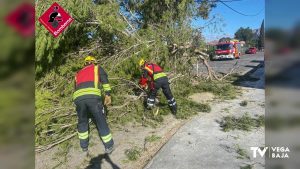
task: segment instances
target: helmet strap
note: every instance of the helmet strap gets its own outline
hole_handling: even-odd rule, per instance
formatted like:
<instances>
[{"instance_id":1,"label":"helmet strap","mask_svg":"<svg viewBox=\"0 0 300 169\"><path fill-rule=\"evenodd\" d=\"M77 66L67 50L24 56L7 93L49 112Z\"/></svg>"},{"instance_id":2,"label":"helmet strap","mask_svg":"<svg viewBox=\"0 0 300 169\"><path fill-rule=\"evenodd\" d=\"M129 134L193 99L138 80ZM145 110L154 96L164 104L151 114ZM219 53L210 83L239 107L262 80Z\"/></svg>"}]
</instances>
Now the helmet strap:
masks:
<instances>
[{"instance_id":1,"label":"helmet strap","mask_svg":"<svg viewBox=\"0 0 300 169\"><path fill-rule=\"evenodd\" d=\"M90 65L92 64L97 65L97 62L95 61L87 61L89 62L85 62L85 66Z\"/></svg>"}]
</instances>

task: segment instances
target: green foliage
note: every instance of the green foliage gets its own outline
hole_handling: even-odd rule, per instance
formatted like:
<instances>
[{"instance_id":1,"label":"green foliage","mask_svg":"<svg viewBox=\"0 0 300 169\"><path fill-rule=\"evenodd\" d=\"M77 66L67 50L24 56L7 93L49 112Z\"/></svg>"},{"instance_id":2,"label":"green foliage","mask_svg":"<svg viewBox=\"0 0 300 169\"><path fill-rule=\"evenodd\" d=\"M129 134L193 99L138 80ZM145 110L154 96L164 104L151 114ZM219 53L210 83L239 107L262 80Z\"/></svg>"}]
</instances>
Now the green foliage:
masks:
<instances>
[{"instance_id":1,"label":"green foliage","mask_svg":"<svg viewBox=\"0 0 300 169\"><path fill-rule=\"evenodd\" d=\"M257 122L256 127L266 126L265 125L265 116L261 115L257 117L259 118L256 119L256 124Z\"/></svg>"},{"instance_id":2,"label":"green foliage","mask_svg":"<svg viewBox=\"0 0 300 169\"><path fill-rule=\"evenodd\" d=\"M160 136L152 135L151 136L147 136L145 139L145 142L155 142L161 139L161 137Z\"/></svg>"},{"instance_id":3,"label":"green foliage","mask_svg":"<svg viewBox=\"0 0 300 169\"><path fill-rule=\"evenodd\" d=\"M209 112L211 111L211 107L207 104L205 104L197 103L191 100L184 98L179 98L177 99L178 109L176 117L182 119L186 119L190 117L199 113L200 112ZM196 91L195 92L196 94Z\"/></svg>"},{"instance_id":4,"label":"green foliage","mask_svg":"<svg viewBox=\"0 0 300 169\"><path fill-rule=\"evenodd\" d=\"M137 14L142 16L144 22L144 26L148 26L150 24L163 24L171 22L176 22L181 23L187 18L193 16L200 17L204 19L208 19L209 14L212 8L216 7L216 2L205 0L200 1L188 0L180 0L176 1L168 0L131 0L126 3L125 1L122 5L128 9L135 12Z\"/></svg>"},{"instance_id":5,"label":"green foliage","mask_svg":"<svg viewBox=\"0 0 300 169\"><path fill-rule=\"evenodd\" d=\"M248 105L248 102L245 100L241 102L240 105L241 106L245 107L246 106Z\"/></svg>"},{"instance_id":6,"label":"green foliage","mask_svg":"<svg viewBox=\"0 0 300 169\"><path fill-rule=\"evenodd\" d=\"M211 46L208 46L207 50L207 54L208 54L210 59L212 60L214 55L215 55L216 46L209 45Z\"/></svg>"},{"instance_id":7,"label":"green foliage","mask_svg":"<svg viewBox=\"0 0 300 169\"><path fill-rule=\"evenodd\" d=\"M232 99L236 98L237 95L239 91L239 89L231 84L232 83L224 82L211 81L207 82L203 81L201 82L195 86L196 90L203 92L210 92L217 96L218 96L223 99Z\"/></svg>"},{"instance_id":8,"label":"green foliage","mask_svg":"<svg viewBox=\"0 0 300 169\"><path fill-rule=\"evenodd\" d=\"M249 165L241 166L240 169L253 169L253 165L247 164Z\"/></svg>"},{"instance_id":9,"label":"green foliage","mask_svg":"<svg viewBox=\"0 0 300 169\"><path fill-rule=\"evenodd\" d=\"M254 128L258 128L259 127L264 126L264 116L260 116L257 118L253 118L247 113L246 112L243 116L238 118L233 116L228 116L224 117L220 124L221 128L222 126L223 131L228 132L228 131L237 129L238 130L250 131Z\"/></svg>"},{"instance_id":10,"label":"green foliage","mask_svg":"<svg viewBox=\"0 0 300 169\"><path fill-rule=\"evenodd\" d=\"M209 15L210 11L211 13L212 8L216 7L216 1L202 0L199 7L198 12L199 12L198 14L204 19L208 19Z\"/></svg>"},{"instance_id":11,"label":"green foliage","mask_svg":"<svg viewBox=\"0 0 300 169\"><path fill-rule=\"evenodd\" d=\"M141 150L142 152L141 148L135 146L135 147L128 149L125 151L125 155L127 156L128 160L132 161L136 161L140 156L141 154Z\"/></svg>"},{"instance_id":12,"label":"green foliage","mask_svg":"<svg viewBox=\"0 0 300 169\"><path fill-rule=\"evenodd\" d=\"M112 56L138 42L155 39L155 46L149 50L149 45L136 46L127 53L147 49L152 56L155 54L155 60L162 65L169 63L167 58L168 52L168 46L164 45L166 42L171 44L175 43L178 44L191 40L193 31L190 25L191 17L199 16L203 18L207 18L210 10L216 6L215 2L206 1L197 2L190 0L171 1L169 0L145 0L147 1L134 0L120 3L112 1L103 1L96 3L89 1L68 0L59 2L62 7L68 11L75 20L58 38L54 38L39 22L36 22L36 53L35 61L37 78L42 77L52 69L64 64L71 52L76 53L79 48L83 50L89 46L92 48L101 44L101 50L89 50L96 55L103 56ZM38 2L36 13L36 17L39 17L53 2L49 0ZM92 33L92 39L88 39L87 33ZM129 28L137 32L135 33L128 33ZM126 18L127 16L126 12L134 16ZM123 52L122 55L128 55ZM166 65L168 68L170 65Z\"/></svg>"},{"instance_id":13,"label":"green foliage","mask_svg":"<svg viewBox=\"0 0 300 169\"><path fill-rule=\"evenodd\" d=\"M52 71L46 75L43 82L39 82L36 84L35 101L36 99L35 124L35 131L36 137L35 137L37 145L45 145L49 143L63 138L73 132L75 128L77 120L76 118L70 118L75 116L74 111L74 107L72 107L72 98L73 86L74 84L72 74L68 74L64 69L60 69L56 72ZM68 76L70 78L68 81ZM67 119L63 117L68 117Z\"/></svg>"},{"instance_id":14,"label":"green foliage","mask_svg":"<svg viewBox=\"0 0 300 169\"><path fill-rule=\"evenodd\" d=\"M219 38L219 42L223 42L230 41L232 39L229 37L224 37L220 39Z\"/></svg>"},{"instance_id":15,"label":"green foliage","mask_svg":"<svg viewBox=\"0 0 300 169\"><path fill-rule=\"evenodd\" d=\"M238 145L237 144L237 148L236 152L239 156L236 158L241 159L250 159L249 155L248 155L246 150L242 148Z\"/></svg>"},{"instance_id":16,"label":"green foliage","mask_svg":"<svg viewBox=\"0 0 300 169\"><path fill-rule=\"evenodd\" d=\"M179 105L178 110L176 116L177 118L182 119L187 119L187 118L197 114L200 112L209 112L211 111L211 107L207 104L196 103L187 99L179 99L178 103L177 104Z\"/></svg>"},{"instance_id":17,"label":"green foliage","mask_svg":"<svg viewBox=\"0 0 300 169\"><path fill-rule=\"evenodd\" d=\"M244 41L248 44L249 43L251 43L252 39L253 41L254 35L252 32L252 29L248 28L250 27L244 28L242 27L238 29L235 34L235 38L239 40Z\"/></svg>"},{"instance_id":18,"label":"green foliage","mask_svg":"<svg viewBox=\"0 0 300 169\"><path fill-rule=\"evenodd\" d=\"M115 32L126 29L124 23L117 17L118 13L118 7L117 3L97 5L93 4L92 1L66 0L68 1L59 2L62 7L73 17L76 19L58 38L54 38L43 25L36 21L36 32L38 36L36 36L36 49L35 53L36 57L36 73L39 78L51 69L60 65L64 64L68 57L67 53L76 51L89 45L94 45L93 41L89 40L87 34L91 32L95 33L99 38L105 41L105 45L110 45L110 50L105 51L108 52L114 51L113 44L113 38L115 34L121 34ZM43 5L37 5L36 16L38 17L54 2L47 0L43 1ZM90 20L97 20L101 26L96 27L84 23ZM114 23L114 26L112 27L111 23Z\"/></svg>"}]
</instances>

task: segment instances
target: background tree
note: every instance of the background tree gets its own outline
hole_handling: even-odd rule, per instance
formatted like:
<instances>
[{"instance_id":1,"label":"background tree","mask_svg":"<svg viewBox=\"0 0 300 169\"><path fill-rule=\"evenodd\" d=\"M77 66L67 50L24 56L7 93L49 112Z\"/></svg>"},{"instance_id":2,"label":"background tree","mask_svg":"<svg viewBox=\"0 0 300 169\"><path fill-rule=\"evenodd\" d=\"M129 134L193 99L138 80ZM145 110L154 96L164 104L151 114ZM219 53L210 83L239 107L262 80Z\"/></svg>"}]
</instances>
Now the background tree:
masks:
<instances>
[{"instance_id":1,"label":"background tree","mask_svg":"<svg viewBox=\"0 0 300 169\"><path fill-rule=\"evenodd\" d=\"M263 21L260 28L260 34L258 40L258 49L260 50L264 48L264 38L265 40L264 31L264 19Z\"/></svg>"},{"instance_id":2,"label":"background tree","mask_svg":"<svg viewBox=\"0 0 300 169\"><path fill-rule=\"evenodd\" d=\"M241 41L245 41L247 45L248 44L253 45L253 43L256 43L253 41L254 35L252 31L252 29L248 28L250 27L244 28L242 27L238 29L235 34L235 39L237 39Z\"/></svg>"},{"instance_id":3,"label":"background tree","mask_svg":"<svg viewBox=\"0 0 300 169\"><path fill-rule=\"evenodd\" d=\"M229 37L224 37L220 39L219 38L219 42L223 42L230 41L232 39Z\"/></svg>"}]
</instances>

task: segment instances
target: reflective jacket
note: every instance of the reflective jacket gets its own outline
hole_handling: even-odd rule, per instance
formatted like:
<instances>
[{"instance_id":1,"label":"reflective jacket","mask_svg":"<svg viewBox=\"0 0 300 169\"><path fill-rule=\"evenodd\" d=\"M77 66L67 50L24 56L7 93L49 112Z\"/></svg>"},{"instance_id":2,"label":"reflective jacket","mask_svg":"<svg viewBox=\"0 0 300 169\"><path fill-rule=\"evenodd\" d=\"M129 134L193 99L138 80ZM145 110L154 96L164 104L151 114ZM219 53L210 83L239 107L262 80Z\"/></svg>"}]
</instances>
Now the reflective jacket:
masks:
<instances>
[{"instance_id":1,"label":"reflective jacket","mask_svg":"<svg viewBox=\"0 0 300 169\"><path fill-rule=\"evenodd\" d=\"M77 73L75 77L75 91L73 95L73 100L75 101L90 98L100 98L101 96L101 91L99 87L100 86L99 84L101 83L106 95L110 95L111 88L108 82L108 80L106 72L100 66L91 64L91 65L86 66Z\"/></svg>"},{"instance_id":2,"label":"reflective jacket","mask_svg":"<svg viewBox=\"0 0 300 169\"><path fill-rule=\"evenodd\" d=\"M143 85L145 85L148 81L153 82L160 78L167 77L165 73L164 73L162 68L156 64L152 63L145 63L143 70L143 72L142 76L140 80L140 84ZM150 82L150 86L148 87L152 88L154 87L152 82L151 84Z\"/></svg>"}]
</instances>

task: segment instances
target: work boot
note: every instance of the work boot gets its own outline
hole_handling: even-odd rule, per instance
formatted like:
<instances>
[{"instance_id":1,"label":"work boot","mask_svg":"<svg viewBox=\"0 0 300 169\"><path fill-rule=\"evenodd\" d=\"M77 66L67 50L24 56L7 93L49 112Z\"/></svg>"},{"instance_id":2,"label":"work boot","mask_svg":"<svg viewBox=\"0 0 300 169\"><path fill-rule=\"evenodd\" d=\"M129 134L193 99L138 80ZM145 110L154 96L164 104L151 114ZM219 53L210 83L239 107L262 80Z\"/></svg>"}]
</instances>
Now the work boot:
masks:
<instances>
[{"instance_id":1,"label":"work boot","mask_svg":"<svg viewBox=\"0 0 300 169\"><path fill-rule=\"evenodd\" d=\"M146 103L146 107L149 111L150 110L154 107L155 101L155 99L148 98Z\"/></svg>"},{"instance_id":2,"label":"work boot","mask_svg":"<svg viewBox=\"0 0 300 169\"><path fill-rule=\"evenodd\" d=\"M170 107L170 108L173 115L176 116L177 112L177 106L175 105L173 106Z\"/></svg>"},{"instance_id":3,"label":"work boot","mask_svg":"<svg viewBox=\"0 0 300 169\"><path fill-rule=\"evenodd\" d=\"M88 148L82 148L83 153L84 152L88 152Z\"/></svg>"},{"instance_id":4,"label":"work boot","mask_svg":"<svg viewBox=\"0 0 300 169\"><path fill-rule=\"evenodd\" d=\"M105 154L111 154L114 150L114 146L112 146L108 148L105 148Z\"/></svg>"}]
</instances>

